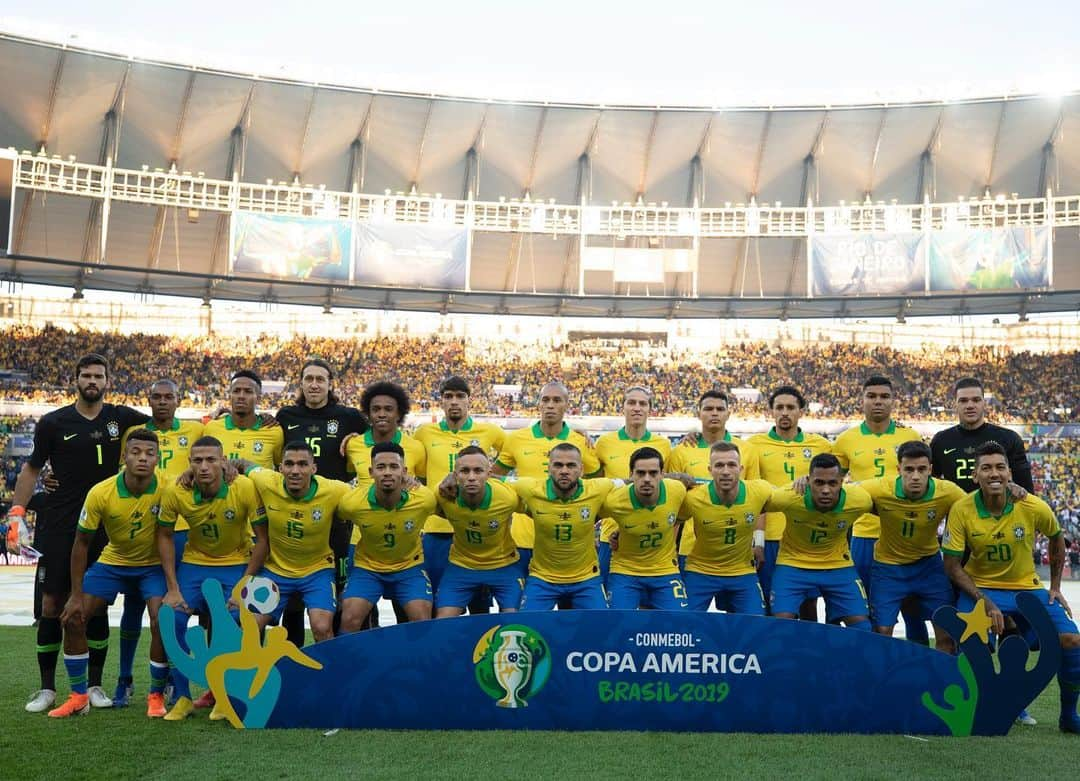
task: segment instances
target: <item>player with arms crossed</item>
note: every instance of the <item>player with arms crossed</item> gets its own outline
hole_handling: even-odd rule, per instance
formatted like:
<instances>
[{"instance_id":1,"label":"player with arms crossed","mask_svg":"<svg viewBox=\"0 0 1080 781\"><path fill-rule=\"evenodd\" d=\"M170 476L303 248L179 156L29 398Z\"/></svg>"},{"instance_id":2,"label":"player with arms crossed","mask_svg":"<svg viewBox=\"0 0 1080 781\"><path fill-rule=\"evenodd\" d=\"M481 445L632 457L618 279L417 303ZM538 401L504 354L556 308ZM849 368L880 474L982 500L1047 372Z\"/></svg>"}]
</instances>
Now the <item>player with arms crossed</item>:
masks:
<instances>
[{"instance_id":1,"label":"player with arms crossed","mask_svg":"<svg viewBox=\"0 0 1080 781\"><path fill-rule=\"evenodd\" d=\"M668 472L689 475L698 485L706 485L714 479L711 469L711 445L721 441L733 444L737 447L742 468L741 479L754 480L762 478L756 451L748 442L732 436L725 428L730 417L729 398L723 391L712 389L704 393L698 401L698 413L702 428L701 433L695 434L675 447L667 464ZM684 569L686 556L694 549L696 529L690 518L683 526L679 546L680 568Z\"/></svg>"},{"instance_id":2,"label":"player with arms crossed","mask_svg":"<svg viewBox=\"0 0 1080 781\"><path fill-rule=\"evenodd\" d=\"M788 486L800 477L807 475L811 461L816 455L831 452L831 444L822 436L806 433L798 426L807 402L801 391L791 385L783 385L774 389L767 399L775 424L768 432L754 435L748 440L759 460L761 478L778 487ZM757 572L771 613L772 578L779 556L780 542L784 535L785 517L782 512L769 511L766 516L765 545L765 560ZM802 610L801 617L807 620L816 620L816 602L810 601Z\"/></svg>"},{"instance_id":3,"label":"player with arms crossed","mask_svg":"<svg viewBox=\"0 0 1080 781\"><path fill-rule=\"evenodd\" d=\"M541 387L539 402L540 419L531 426L510 432L506 435L503 447L494 465L494 475L505 475L513 471L517 476L545 480L548 472L548 454L552 447L560 442L568 442L578 447L582 454L585 477L600 476L601 466L589 441L584 435L570 428L564 419L569 403L569 391L562 382L552 381ZM513 533L522 563L522 578L528 573L528 562L534 546L534 521L526 515L520 514L514 518Z\"/></svg>"},{"instance_id":4,"label":"player with arms crossed","mask_svg":"<svg viewBox=\"0 0 1080 781\"><path fill-rule=\"evenodd\" d=\"M87 617L99 613L121 593L138 593L146 603L150 619L150 692L147 699L147 715L152 718L165 716L164 690L168 665L158 626L158 612L166 587L156 544L156 533L163 483L155 474L158 461L158 439L155 433L142 429L131 432L124 449L124 471L97 484L89 492L79 519L78 533L71 554L71 593L61 617L65 627L64 659L73 692L65 703L49 712L49 717L62 718L89 713L90 704L87 689L88 650L85 626ZM87 568L90 546L96 532L103 527L110 540L95 563Z\"/></svg>"},{"instance_id":5,"label":"player with arms crossed","mask_svg":"<svg viewBox=\"0 0 1080 781\"><path fill-rule=\"evenodd\" d=\"M983 442L975 451L974 476L978 489L953 504L942 543L946 572L958 590L957 611L970 612L981 599L996 634L1000 637L1005 627L1005 616L1011 616L1019 623L1026 623L1016 606L1016 594L1026 591L1040 597L1058 631L1063 653L1059 675L1060 705L1059 727L1063 732L1080 733L1080 717L1076 713L1080 682L1080 638L1068 604L1059 588L1065 559L1065 541L1053 512L1044 501L1032 495L1017 501L1011 500L1008 483L1012 478L1007 450L998 442ZM1050 589L1046 591L1035 571L1032 552L1037 531L1050 538ZM966 547L971 554L966 564L960 562Z\"/></svg>"},{"instance_id":6,"label":"player with arms crossed","mask_svg":"<svg viewBox=\"0 0 1080 781\"><path fill-rule=\"evenodd\" d=\"M779 618L795 618L803 602L824 597L827 622L841 621L850 628L870 631L865 590L851 561L847 538L848 531L857 517L871 510L871 497L859 485L842 485L842 471L836 456L822 452L811 459L806 490L801 494L789 488L777 489L765 506L767 511L783 513L786 519L773 585L772 613Z\"/></svg>"},{"instance_id":7,"label":"player with arms crossed","mask_svg":"<svg viewBox=\"0 0 1080 781\"><path fill-rule=\"evenodd\" d=\"M470 445L479 447L494 458L502 448L505 436L503 430L493 424L476 421L469 415L471 392L468 384L462 377L452 376L444 380L439 386L439 401L444 414L443 420L437 423L426 423L417 428L414 437L424 448L426 456L426 476L428 486L438 486L454 471L454 462L460 450ZM431 515L425 523L422 541L425 569L430 578L432 587L437 590L448 562L454 528L440 515ZM487 612L487 599L481 599L474 612Z\"/></svg>"},{"instance_id":8,"label":"player with arms crossed","mask_svg":"<svg viewBox=\"0 0 1080 781\"><path fill-rule=\"evenodd\" d=\"M311 446L316 461L318 473L323 477L347 482L351 479L341 445L350 434L361 434L368 430L367 421L358 409L341 404L334 390L334 373L329 363L319 358L308 358L301 367L299 389L294 403L281 408L275 417L289 439L302 439ZM330 540L335 556L335 586L339 601L345 587L350 563L348 555L351 527L345 524L334 525L335 537ZM335 623L340 622L340 609L335 617ZM302 635L303 622L301 614L299 628ZM285 619L287 626L290 620L287 614Z\"/></svg>"},{"instance_id":9,"label":"player with arms crossed","mask_svg":"<svg viewBox=\"0 0 1080 781\"><path fill-rule=\"evenodd\" d=\"M121 438L125 430L148 421L147 416L131 408L103 402L109 383L107 359L95 353L82 356L75 365L76 402L41 416L34 429L34 450L17 477L7 521L18 525L20 545L31 545L25 522L26 505L30 500L40 473L48 461L60 486L45 497L36 521L36 542L42 555L37 565L36 580L42 591L42 613L37 628L37 655L42 687L32 695L25 708L30 712L49 711L56 699L55 671L63 637L60 615L71 589L71 554L81 510L91 487L116 474L122 457ZM112 703L101 687L103 670L108 648L109 626L104 612L87 617L85 631L90 657L88 678L90 703L95 707L111 707ZM107 542L103 531L93 539L87 553L89 563L95 561Z\"/></svg>"},{"instance_id":10,"label":"player with arms crossed","mask_svg":"<svg viewBox=\"0 0 1080 781\"><path fill-rule=\"evenodd\" d=\"M165 487L160 513L157 543L167 588L163 602L175 610L176 636L182 648L187 651L186 632L189 614L205 615L208 609L202 590L203 581L210 578L217 580L227 596L241 579L257 574L262 568L268 552L267 523L266 514L252 480L239 474L229 484L223 479L225 461L222 443L214 437L201 437L192 444L189 455L192 485L188 488L172 483ZM175 666L172 671L177 701L164 719L174 721L186 719L196 707L191 699L190 682ZM174 539L174 530L180 518L184 518L191 532L182 554ZM214 710L210 719L225 718L224 713Z\"/></svg>"},{"instance_id":11,"label":"player with arms crossed","mask_svg":"<svg viewBox=\"0 0 1080 781\"><path fill-rule=\"evenodd\" d=\"M548 479L543 482L529 478L520 478L510 483L523 502L525 513L535 521L535 545L522 602L522 610L547 611L555 607L579 609L607 609L607 604L597 558L594 530L601 507L614 487L622 484L622 480L596 479L582 480L582 453L576 445L565 442L555 445L549 452Z\"/></svg>"},{"instance_id":12,"label":"player with arms crossed","mask_svg":"<svg viewBox=\"0 0 1080 781\"><path fill-rule=\"evenodd\" d=\"M895 402L895 395L892 380L880 375L873 375L864 381L862 387L862 402L864 421L840 434L831 447L851 481L862 482L885 478L891 483L897 476L896 449L905 442L922 440L914 429L898 425L892 418ZM877 515L869 514L856 520L852 532L850 547L853 562L861 580L870 590L871 608L873 604L871 569L874 561L874 546L880 535L880 522ZM913 605L904 613L907 639L923 645L929 641L926 627L917 606Z\"/></svg>"},{"instance_id":13,"label":"player with arms crossed","mask_svg":"<svg viewBox=\"0 0 1080 781\"><path fill-rule=\"evenodd\" d=\"M643 446L630 456L631 484L612 491L603 504L602 513L618 523L618 531L612 538L613 553L609 580L610 606L614 609L637 609L643 605L662 610L681 610L687 607L686 589L679 575L675 542L678 532L678 516L688 490L680 480L663 478L663 458L657 449Z\"/></svg>"},{"instance_id":14,"label":"player with arms crossed","mask_svg":"<svg viewBox=\"0 0 1080 781\"><path fill-rule=\"evenodd\" d=\"M711 481L690 491L683 503L681 514L697 527L694 545L689 552L684 576L689 609L706 611L715 598L718 607L724 611L753 615L765 615L765 601L755 569L764 561L765 506L773 492L772 486L765 480L743 480L740 448L733 442L720 440L713 443L709 450Z\"/></svg>"},{"instance_id":15,"label":"player with arms crossed","mask_svg":"<svg viewBox=\"0 0 1080 781\"><path fill-rule=\"evenodd\" d=\"M334 557L330 545L331 532L340 501L351 488L347 483L316 476L317 467L312 449L308 443L298 440L285 444L280 472L258 467L244 460L238 461L238 467L254 482L268 521L269 553L262 573L278 585L280 593L279 605L271 614L256 616L261 628L279 619L292 593L300 593L316 643L333 637L333 618L336 607L334 592Z\"/></svg>"},{"instance_id":16,"label":"player with arms crossed","mask_svg":"<svg viewBox=\"0 0 1080 781\"><path fill-rule=\"evenodd\" d=\"M667 438L653 434L647 427L653 393L643 386L632 386L625 391L623 400L624 426L618 430L601 435L596 442L595 453L602 467L604 476L625 481L630 479L629 457L640 447L649 446L657 450L667 462L671 453L671 446ZM617 524L610 518L601 519L598 553L601 576L605 584L610 569L611 549L609 542L611 534L617 531Z\"/></svg>"},{"instance_id":17,"label":"player with arms crossed","mask_svg":"<svg viewBox=\"0 0 1080 781\"><path fill-rule=\"evenodd\" d=\"M460 615L484 587L489 588L502 613L516 611L521 602L522 584L518 551L511 532L512 516L520 510L521 502L514 489L500 480L491 478L491 460L482 448L470 445L459 451L455 460L453 476L456 483L456 499L439 494L438 501L440 511L451 523L454 533L448 564L436 595L436 618L445 618Z\"/></svg>"},{"instance_id":18,"label":"player with arms crossed","mask_svg":"<svg viewBox=\"0 0 1080 781\"><path fill-rule=\"evenodd\" d=\"M420 532L437 505L434 494L422 484L405 490L405 454L401 445L391 442L379 442L371 448L370 484L365 488L357 487L344 496L338 507L339 517L356 525L361 531L342 601L342 632L360 631L369 613L384 596L401 605L408 621L429 620L432 616L432 588L426 572Z\"/></svg>"}]
</instances>

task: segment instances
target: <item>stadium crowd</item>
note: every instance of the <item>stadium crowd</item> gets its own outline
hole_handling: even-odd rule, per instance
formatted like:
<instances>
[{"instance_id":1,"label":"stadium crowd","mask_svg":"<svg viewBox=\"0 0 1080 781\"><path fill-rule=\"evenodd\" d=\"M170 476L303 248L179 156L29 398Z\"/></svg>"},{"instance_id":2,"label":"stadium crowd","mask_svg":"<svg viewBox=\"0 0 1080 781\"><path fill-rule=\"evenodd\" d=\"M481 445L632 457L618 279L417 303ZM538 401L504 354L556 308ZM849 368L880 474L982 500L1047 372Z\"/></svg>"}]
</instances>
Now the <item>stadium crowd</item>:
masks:
<instances>
[{"instance_id":1,"label":"stadium crowd","mask_svg":"<svg viewBox=\"0 0 1080 781\"><path fill-rule=\"evenodd\" d=\"M986 377L993 401L990 416L999 422L1060 423L1080 420L1080 356L1076 353L1040 354L990 349L928 346L919 352L836 343L794 349L761 342L724 345L704 354L651 346L607 346L579 343L524 345L448 338L375 337L362 340L271 336L179 338L153 334L126 334L16 326L0 332L0 367L29 373L29 384L8 383L0 389L5 400L63 404L70 394L70 356L96 351L108 357L115 372L110 397L116 403L142 403L146 376L182 377L183 391L190 405L210 407L227 399L226 378L240 368L257 366L265 379L285 381L283 393L266 393L265 402L272 407L295 395L295 366L308 355L322 355L339 369L338 390L345 399L355 399L372 376L388 379L408 388L419 411L435 407L437 379L456 372L472 379L478 391L472 406L477 414L524 414L534 409L538 389L553 376L563 377L571 393L571 414L620 415L623 389L640 384L654 389L654 415L692 414L699 395L712 387L749 388L764 392L781 376L806 389L815 415L858 418L860 411L857 396L851 392L851 378L882 372L898 383L898 419L947 421L952 418L951 381L968 374ZM738 415L765 418L765 401L738 400ZM496 385L521 387L504 393L495 392Z\"/></svg>"}]
</instances>

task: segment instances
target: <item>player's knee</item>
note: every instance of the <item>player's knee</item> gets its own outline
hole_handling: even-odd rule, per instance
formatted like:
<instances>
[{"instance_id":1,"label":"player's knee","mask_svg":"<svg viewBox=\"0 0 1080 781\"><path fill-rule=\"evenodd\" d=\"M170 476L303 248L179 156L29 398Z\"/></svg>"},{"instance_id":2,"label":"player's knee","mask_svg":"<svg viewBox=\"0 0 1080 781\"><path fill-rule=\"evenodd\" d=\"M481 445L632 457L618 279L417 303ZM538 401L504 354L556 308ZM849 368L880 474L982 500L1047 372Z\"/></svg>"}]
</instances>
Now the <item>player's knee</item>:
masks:
<instances>
[{"instance_id":1,"label":"player's knee","mask_svg":"<svg viewBox=\"0 0 1080 781\"><path fill-rule=\"evenodd\" d=\"M41 605L42 616L46 618L57 618L60 614L60 599L54 595L50 594L43 594Z\"/></svg>"},{"instance_id":2,"label":"player's knee","mask_svg":"<svg viewBox=\"0 0 1080 781\"><path fill-rule=\"evenodd\" d=\"M872 629L875 633L891 637L894 633L894 626L877 626Z\"/></svg>"}]
</instances>

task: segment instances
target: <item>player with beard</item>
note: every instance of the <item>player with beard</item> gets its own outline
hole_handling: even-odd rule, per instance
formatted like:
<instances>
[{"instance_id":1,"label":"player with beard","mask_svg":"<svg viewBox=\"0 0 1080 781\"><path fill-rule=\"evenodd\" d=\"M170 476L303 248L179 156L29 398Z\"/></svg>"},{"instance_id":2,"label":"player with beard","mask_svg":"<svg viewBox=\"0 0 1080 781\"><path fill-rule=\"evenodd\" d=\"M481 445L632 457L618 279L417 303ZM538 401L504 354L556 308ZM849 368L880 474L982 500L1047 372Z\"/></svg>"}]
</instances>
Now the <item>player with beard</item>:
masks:
<instances>
[{"instance_id":1,"label":"player with beard","mask_svg":"<svg viewBox=\"0 0 1080 781\"><path fill-rule=\"evenodd\" d=\"M25 706L28 712L49 711L56 699L55 671L64 633L59 618L71 590L71 557L79 515L90 488L116 474L120 463L122 435L126 429L146 423L148 417L132 408L103 402L109 383L107 360L98 353L82 356L75 366L76 402L44 415L35 426L33 454L19 472L7 521L20 524L19 543L30 545L25 523L25 509L43 467L48 460L59 483L57 490L45 497L43 510L38 513L35 540L42 556L38 563L37 579L42 585L42 616L37 629L37 653L42 686ZM112 703L100 685L108 646L109 626L103 610L87 619L85 630L89 649L88 688L89 703L95 707L111 707ZM104 532L98 532L88 548L88 562L95 562L108 541Z\"/></svg>"}]
</instances>

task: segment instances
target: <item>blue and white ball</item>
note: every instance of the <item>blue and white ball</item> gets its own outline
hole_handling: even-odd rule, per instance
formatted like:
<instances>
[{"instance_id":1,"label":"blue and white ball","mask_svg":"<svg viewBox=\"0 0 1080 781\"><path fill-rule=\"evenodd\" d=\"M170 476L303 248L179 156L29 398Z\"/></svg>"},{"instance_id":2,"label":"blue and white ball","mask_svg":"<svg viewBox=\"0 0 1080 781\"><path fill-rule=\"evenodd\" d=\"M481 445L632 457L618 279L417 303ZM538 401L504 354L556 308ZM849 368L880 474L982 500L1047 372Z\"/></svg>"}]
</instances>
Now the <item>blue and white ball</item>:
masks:
<instances>
[{"instance_id":1,"label":"blue and white ball","mask_svg":"<svg viewBox=\"0 0 1080 781\"><path fill-rule=\"evenodd\" d=\"M262 576L251 576L241 589L240 598L245 607L253 613L266 615L271 613L277 608L280 598L279 586L272 579Z\"/></svg>"}]
</instances>

